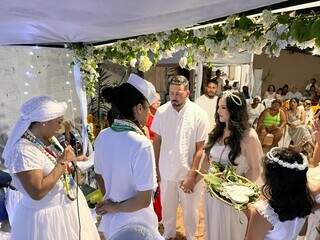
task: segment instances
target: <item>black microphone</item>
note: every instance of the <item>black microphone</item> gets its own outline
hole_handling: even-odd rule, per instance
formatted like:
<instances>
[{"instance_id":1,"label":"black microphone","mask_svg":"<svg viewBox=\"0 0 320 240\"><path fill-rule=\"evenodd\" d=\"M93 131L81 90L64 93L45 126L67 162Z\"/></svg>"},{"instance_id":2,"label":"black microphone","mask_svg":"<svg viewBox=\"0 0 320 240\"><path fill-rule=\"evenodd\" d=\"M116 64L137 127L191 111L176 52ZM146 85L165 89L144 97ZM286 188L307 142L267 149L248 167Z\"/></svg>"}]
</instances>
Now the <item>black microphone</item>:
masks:
<instances>
[{"instance_id":1,"label":"black microphone","mask_svg":"<svg viewBox=\"0 0 320 240\"><path fill-rule=\"evenodd\" d=\"M62 151L63 153L63 151L67 146L66 139L64 134L61 134L56 137L60 145L63 147ZM71 163L75 170L76 169L78 168L78 167L76 163L74 162L76 161L71 161Z\"/></svg>"}]
</instances>

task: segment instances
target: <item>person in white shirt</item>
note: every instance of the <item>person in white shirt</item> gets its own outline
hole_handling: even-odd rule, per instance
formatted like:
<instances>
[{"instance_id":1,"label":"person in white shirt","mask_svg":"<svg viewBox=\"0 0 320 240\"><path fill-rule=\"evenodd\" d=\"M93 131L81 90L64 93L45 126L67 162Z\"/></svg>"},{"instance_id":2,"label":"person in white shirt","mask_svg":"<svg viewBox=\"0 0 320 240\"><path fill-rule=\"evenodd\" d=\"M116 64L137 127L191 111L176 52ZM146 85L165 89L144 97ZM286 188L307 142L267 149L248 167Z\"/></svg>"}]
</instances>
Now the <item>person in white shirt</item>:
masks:
<instances>
[{"instance_id":1,"label":"person in white shirt","mask_svg":"<svg viewBox=\"0 0 320 240\"><path fill-rule=\"evenodd\" d=\"M284 99L289 99L296 98L300 100L302 100L303 96L301 92L300 93L295 85L293 85L291 89L291 91L290 91L285 95Z\"/></svg>"},{"instance_id":2,"label":"person in white shirt","mask_svg":"<svg viewBox=\"0 0 320 240\"><path fill-rule=\"evenodd\" d=\"M158 240L163 239L157 229L158 225L157 218L152 206L152 201L153 191L157 188L154 153L153 148L150 140L145 136L142 126L145 125L149 110L149 105L157 100L156 92L153 85L136 75L131 73L128 81L118 87L112 88L105 88L102 93L105 99L118 109L120 114L114 121L110 127L100 132L95 142L95 165L96 179L99 187L103 193L105 200L97 204L96 213L103 216L99 227L105 235L107 239L111 239L124 227L131 224L140 224L150 229L154 236Z\"/></svg>"},{"instance_id":3,"label":"person in white shirt","mask_svg":"<svg viewBox=\"0 0 320 240\"><path fill-rule=\"evenodd\" d=\"M182 207L187 240L194 240L198 221L198 205L200 198L202 188L202 184L195 184L196 174L195 170L199 168L199 164L203 153L203 148L207 135L209 127L209 123L207 115L199 106L189 100L189 84L187 79L183 76L174 76L169 83L169 93L171 101L159 107L155 115L151 129L155 133L154 146L157 168L158 180L160 183L164 232L163 236L167 239L174 238L176 234L176 210L180 201Z\"/></svg>"},{"instance_id":4,"label":"person in white shirt","mask_svg":"<svg viewBox=\"0 0 320 240\"><path fill-rule=\"evenodd\" d=\"M215 74L217 75L213 78L211 79L217 81L218 85L217 91L217 95L218 95L222 94L223 90L223 84L224 82L221 76L221 72L218 68L218 70L216 70Z\"/></svg>"},{"instance_id":5,"label":"person in white shirt","mask_svg":"<svg viewBox=\"0 0 320 240\"><path fill-rule=\"evenodd\" d=\"M206 92L194 101L198 105L207 113L210 125L210 130L212 130L214 128L215 124L215 118L216 108L218 97L216 94L217 92L218 82L214 80L209 80L206 84L206 89L205 87Z\"/></svg>"},{"instance_id":6,"label":"person in white shirt","mask_svg":"<svg viewBox=\"0 0 320 240\"><path fill-rule=\"evenodd\" d=\"M264 95L264 99L275 99L276 95L276 90L274 85L272 84L270 84L267 89L267 90Z\"/></svg>"}]
</instances>

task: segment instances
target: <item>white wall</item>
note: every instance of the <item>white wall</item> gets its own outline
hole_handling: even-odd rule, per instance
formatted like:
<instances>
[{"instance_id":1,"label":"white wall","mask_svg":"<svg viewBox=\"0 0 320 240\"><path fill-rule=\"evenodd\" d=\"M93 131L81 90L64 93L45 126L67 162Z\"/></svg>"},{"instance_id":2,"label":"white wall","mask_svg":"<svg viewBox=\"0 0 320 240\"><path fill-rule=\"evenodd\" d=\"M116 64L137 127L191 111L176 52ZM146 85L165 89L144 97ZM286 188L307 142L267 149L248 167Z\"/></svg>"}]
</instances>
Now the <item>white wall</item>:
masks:
<instances>
[{"instance_id":1,"label":"white wall","mask_svg":"<svg viewBox=\"0 0 320 240\"><path fill-rule=\"evenodd\" d=\"M53 97L59 101L66 101L68 104L68 109L65 118L71 120L73 114L79 117L79 103L73 86L73 75L68 65L72 59L68 50L64 49L28 47L0 47L0 155L2 142L1 135L6 134L19 116L19 111L21 104L31 97L39 95L48 95ZM76 110L72 111L73 107Z\"/></svg>"}]
</instances>

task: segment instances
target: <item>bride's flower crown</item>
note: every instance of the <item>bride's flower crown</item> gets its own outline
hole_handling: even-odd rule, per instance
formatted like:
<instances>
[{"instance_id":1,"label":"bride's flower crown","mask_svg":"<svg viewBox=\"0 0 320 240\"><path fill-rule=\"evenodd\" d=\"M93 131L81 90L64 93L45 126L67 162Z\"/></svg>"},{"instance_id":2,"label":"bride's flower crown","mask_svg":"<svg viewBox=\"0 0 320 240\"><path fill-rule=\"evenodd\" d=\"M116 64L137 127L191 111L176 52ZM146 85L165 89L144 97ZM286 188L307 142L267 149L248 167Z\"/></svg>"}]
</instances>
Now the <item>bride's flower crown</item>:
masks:
<instances>
[{"instance_id":1,"label":"bride's flower crown","mask_svg":"<svg viewBox=\"0 0 320 240\"><path fill-rule=\"evenodd\" d=\"M279 147L275 147L273 148L265 155L269 158L268 159L278 164L283 167L291 169L296 169L300 171L305 170L308 166L308 161L305 155L304 155L300 153L300 154L303 159L303 163L302 164L296 163L298 162L291 163L285 162L280 159L278 158L280 157L275 157L275 152L280 149L282 149Z\"/></svg>"},{"instance_id":2,"label":"bride's flower crown","mask_svg":"<svg viewBox=\"0 0 320 240\"><path fill-rule=\"evenodd\" d=\"M242 106L242 101L240 97L237 95L233 93L235 92L228 90L227 90L223 92L222 96L225 97L230 97L235 104L239 106Z\"/></svg>"}]
</instances>

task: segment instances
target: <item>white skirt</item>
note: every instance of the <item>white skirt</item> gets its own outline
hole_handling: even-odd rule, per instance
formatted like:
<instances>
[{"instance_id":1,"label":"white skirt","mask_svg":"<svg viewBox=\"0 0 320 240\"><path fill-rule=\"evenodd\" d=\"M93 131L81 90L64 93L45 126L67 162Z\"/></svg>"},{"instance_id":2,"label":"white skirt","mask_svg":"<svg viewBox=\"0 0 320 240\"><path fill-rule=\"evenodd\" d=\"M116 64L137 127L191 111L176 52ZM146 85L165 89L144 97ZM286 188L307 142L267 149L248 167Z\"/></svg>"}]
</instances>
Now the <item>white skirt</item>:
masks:
<instances>
[{"instance_id":1,"label":"white skirt","mask_svg":"<svg viewBox=\"0 0 320 240\"><path fill-rule=\"evenodd\" d=\"M66 200L64 204L51 204L50 206L32 207L26 205L23 200L17 204L13 218L11 240L79 240L79 223L77 209L77 200L73 201ZM80 218L81 234L81 240L100 240L100 238L85 199L81 191L79 189L79 198L78 196Z\"/></svg>"},{"instance_id":2,"label":"white skirt","mask_svg":"<svg viewBox=\"0 0 320 240\"><path fill-rule=\"evenodd\" d=\"M243 212L239 212L230 206L215 198L212 198L207 192L205 195L205 240L244 240L247 224L247 219Z\"/></svg>"}]
</instances>

